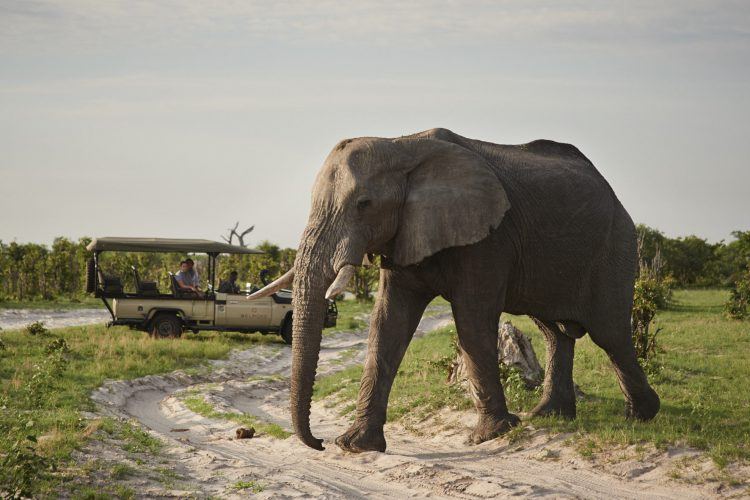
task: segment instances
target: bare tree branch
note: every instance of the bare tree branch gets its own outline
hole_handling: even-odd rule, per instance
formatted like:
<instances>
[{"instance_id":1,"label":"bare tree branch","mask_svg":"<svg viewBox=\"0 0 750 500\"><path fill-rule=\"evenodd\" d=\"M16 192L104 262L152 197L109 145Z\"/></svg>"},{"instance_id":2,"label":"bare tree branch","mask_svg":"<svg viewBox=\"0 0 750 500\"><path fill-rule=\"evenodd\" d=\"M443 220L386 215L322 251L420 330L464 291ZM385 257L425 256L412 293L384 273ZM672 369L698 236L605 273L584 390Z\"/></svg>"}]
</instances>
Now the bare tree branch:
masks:
<instances>
[{"instance_id":1,"label":"bare tree branch","mask_svg":"<svg viewBox=\"0 0 750 500\"><path fill-rule=\"evenodd\" d=\"M248 234L253 231L254 227L254 225L248 228L240 234L236 235L238 236L240 246L246 246L244 242L244 237Z\"/></svg>"},{"instance_id":2,"label":"bare tree branch","mask_svg":"<svg viewBox=\"0 0 750 500\"><path fill-rule=\"evenodd\" d=\"M239 246L247 246L244 241L244 237L248 234L253 231L254 225L246 229L242 233L238 233L239 221L235 223L233 228L226 229L229 231L228 236L221 235L222 239L229 244L233 244L234 238L236 237L238 241Z\"/></svg>"},{"instance_id":3,"label":"bare tree branch","mask_svg":"<svg viewBox=\"0 0 750 500\"><path fill-rule=\"evenodd\" d=\"M236 231L239 225L239 221L237 222L236 222L233 228L228 228L227 230L229 231L228 236L221 236L223 240L229 244L232 244L235 236L239 236Z\"/></svg>"}]
</instances>

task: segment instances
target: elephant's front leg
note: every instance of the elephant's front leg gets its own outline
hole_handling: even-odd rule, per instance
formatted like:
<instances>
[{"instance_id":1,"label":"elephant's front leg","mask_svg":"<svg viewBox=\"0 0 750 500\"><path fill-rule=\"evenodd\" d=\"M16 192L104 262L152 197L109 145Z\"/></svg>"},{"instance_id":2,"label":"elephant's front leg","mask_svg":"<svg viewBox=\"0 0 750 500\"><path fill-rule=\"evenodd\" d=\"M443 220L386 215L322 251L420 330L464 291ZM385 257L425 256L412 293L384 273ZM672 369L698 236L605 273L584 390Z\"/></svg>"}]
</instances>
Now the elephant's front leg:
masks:
<instances>
[{"instance_id":1,"label":"elephant's front leg","mask_svg":"<svg viewBox=\"0 0 750 500\"><path fill-rule=\"evenodd\" d=\"M383 429L386 419L387 403L392 384L409 343L425 309L432 297L400 286L394 272L385 269L381 271L379 294L371 317L367 356L364 368L357 404L355 421L347 431L336 439L336 444L345 451L357 452L372 451L385 451L386 445Z\"/></svg>"},{"instance_id":2,"label":"elephant's front leg","mask_svg":"<svg viewBox=\"0 0 750 500\"><path fill-rule=\"evenodd\" d=\"M456 323L459 344L467 370L471 393L478 415L477 423L469 438L469 442L476 444L493 439L507 432L513 427L519 424L520 420L516 415L509 413L500 380L497 343L499 315L477 304L475 300L468 300L467 303L453 302L453 312Z\"/></svg>"}]
</instances>

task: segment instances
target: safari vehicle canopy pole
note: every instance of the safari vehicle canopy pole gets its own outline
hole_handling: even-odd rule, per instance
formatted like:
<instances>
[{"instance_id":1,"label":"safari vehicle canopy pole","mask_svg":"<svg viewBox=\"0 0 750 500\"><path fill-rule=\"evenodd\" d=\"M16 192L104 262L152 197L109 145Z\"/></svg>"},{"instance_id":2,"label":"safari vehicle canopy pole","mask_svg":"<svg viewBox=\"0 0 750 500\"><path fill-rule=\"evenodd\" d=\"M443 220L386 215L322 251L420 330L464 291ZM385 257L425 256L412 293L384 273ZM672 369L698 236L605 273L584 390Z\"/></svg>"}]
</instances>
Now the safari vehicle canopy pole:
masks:
<instances>
[{"instance_id":1,"label":"safari vehicle canopy pole","mask_svg":"<svg viewBox=\"0 0 750 500\"><path fill-rule=\"evenodd\" d=\"M208 275L207 279L209 280L210 288L212 293L215 293L215 278L216 264L216 260L219 254L217 253L209 253L208 256L209 257L208 262Z\"/></svg>"},{"instance_id":2,"label":"safari vehicle canopy pole","mask_svg":"<svg viewBox=\"0 0 750 500\"><path fill-rule=\"evenodd\" d=\"M99 293L99 255L102 251L94 251L94 266L95 270L94 277L95 290L95 294L100 297L111 316L113 322L117 319L112 308L104 296L104 295Z\"/></svg>"}]
</instances>

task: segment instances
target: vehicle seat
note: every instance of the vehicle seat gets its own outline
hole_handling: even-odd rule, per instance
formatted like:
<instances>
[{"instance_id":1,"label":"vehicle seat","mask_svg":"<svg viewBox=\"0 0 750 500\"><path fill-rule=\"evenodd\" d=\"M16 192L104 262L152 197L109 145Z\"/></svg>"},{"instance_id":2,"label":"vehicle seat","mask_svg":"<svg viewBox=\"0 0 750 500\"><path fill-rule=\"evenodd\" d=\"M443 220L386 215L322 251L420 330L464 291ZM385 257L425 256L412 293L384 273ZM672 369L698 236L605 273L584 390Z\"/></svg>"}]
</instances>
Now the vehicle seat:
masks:
<instances>
[{"instance_id":1,"label":"vehicle seat","mask_svg":"<svg viewBox=\"0 0 750 500\"><path fill-rule=\"evenodd\" d=\"M139 274L135 266L131 266L133 273L135 286L136 288L136 293L140 295L157 296L159 295L159 293L156 282L152 281L141 281Z\"/></svg>"},{"instance_id":2,"label":"vehicle seat","mask_svg":"<svg viewBox=\"0 0 750 500\"><path fill-rule=\"evenodd\" d=\"M186 288L181 287L177 281L175 275L171 272L169 272L170 282L172 294L177 298L193 298L197 296L197 293L193 290Z\"/></svg>"},{"instance_id":3,"label":"vehicle seat","mask_svg":"<svg viewBox=\"0 0 750 500\"><path fill-rule=\"evenodd\" d=\"M110 275L105 275L99 268L98 272L98 276L99 286L105 295L114 296L120 296L124 295L124 290L121 279L118 277Z\"/></svg>"}]
</instances>

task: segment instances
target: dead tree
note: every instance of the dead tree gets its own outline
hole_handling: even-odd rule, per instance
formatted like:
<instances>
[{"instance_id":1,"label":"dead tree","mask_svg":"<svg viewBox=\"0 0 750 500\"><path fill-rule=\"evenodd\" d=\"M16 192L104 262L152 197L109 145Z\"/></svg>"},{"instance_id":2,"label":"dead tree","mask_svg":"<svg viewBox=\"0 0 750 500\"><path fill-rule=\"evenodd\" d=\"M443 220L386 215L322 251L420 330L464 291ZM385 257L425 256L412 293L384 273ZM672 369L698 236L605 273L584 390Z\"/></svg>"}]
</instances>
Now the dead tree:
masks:
<instances>
[{"instance_id":1,"label":"dead tree","mask_svg":"<svg viewBox=\"0 0 750 500\"><path fill-rule=\"evenodd\" d=\"M507 320L500 327L498 335L498 362L510 368L514 368L518 370L527 388L533 388L542 384L543 372L529 338ZM467 369L462 353L458 352L455 360L449 368L448 383L460 383L468 378Z\"/></svg>"},{"instance_id":2,"label":"dead tree","mask_svg":"<svg viewBox=\"0 0 750 500\"><path fill-rule=\"evenodd\" d=\"M229 244L233 244L234 238L236 237L238 241L238 245L243 247L247 246L244 241L244 237L248 234L253 231L254 227L255 226L251 226L240 233L237 230L239 226L239 222L236 223L233 228L228 228L229 233L228 236L221 236L222 239Z\"/></svg>"}]
</instances>

